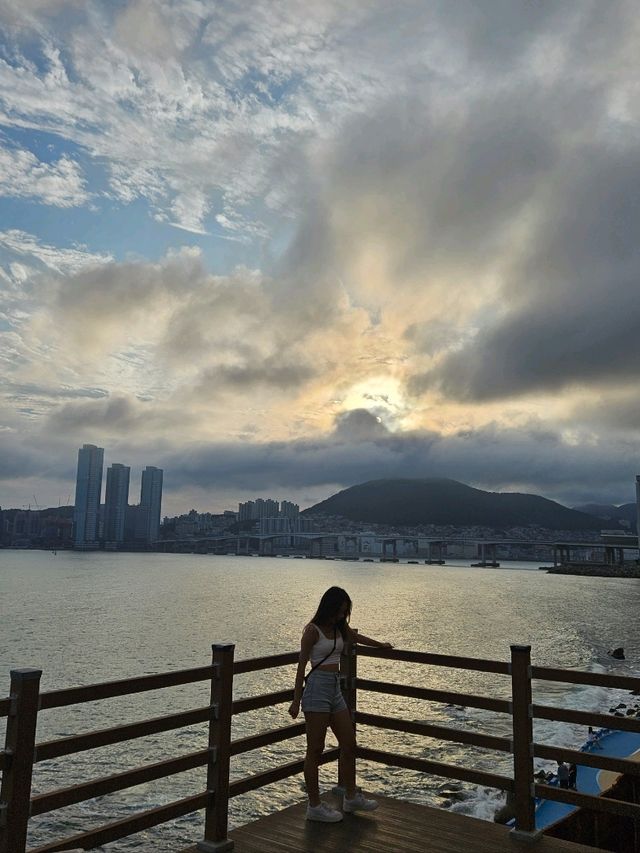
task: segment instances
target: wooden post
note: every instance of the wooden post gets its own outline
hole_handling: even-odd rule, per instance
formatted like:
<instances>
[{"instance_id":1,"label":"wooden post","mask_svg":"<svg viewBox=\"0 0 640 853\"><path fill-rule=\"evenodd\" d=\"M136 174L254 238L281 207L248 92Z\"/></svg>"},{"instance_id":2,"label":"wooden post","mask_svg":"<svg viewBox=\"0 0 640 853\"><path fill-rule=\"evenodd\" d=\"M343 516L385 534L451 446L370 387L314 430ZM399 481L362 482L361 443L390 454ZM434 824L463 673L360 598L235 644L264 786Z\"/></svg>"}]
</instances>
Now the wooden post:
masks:
<instances>
[{"instance_id":1,"label":"wooden post","mask_svg":"<svg viewBox=\"0 0 640 853\"><path fill-rule=\"evenodd\" d=\"M355 718L357 699L356 683L357 671L357 650L356 641L345 643L340 662L340 676L342 693L352 718L352 723L355 731ZM344 787L344 769L341 757L338 762L338 786L341 791ZM355 779L355 753L352 759L353 765L354 777ZM357 637L358 630L352 628L352 633Z\"/></svg>"},{"instance_id":2,"label":"wooden post","mask_svg":"<svg viewBox=\"0 0 640 853\"><path fill-rule=\"evenodd\" d=\"M532 745L533 741L530 646L511 645L512 707L515 798L515 826L511 833L519 840L538 841L543 832L535 830L535 802L533 792L533 754Z\"/></svg>"},{"instance_id":3,"label":"wooden post","mask_svg":"<svg viewBox=\"0 0 640 853\"><path fill-rule=\"evenodd\" d=\"M212 646L214 671L211 686L211 713L209 733L209 759L207 777L208 804L206 808L204 840L197 843L197 848L205 853L222 853L233 850L234 842L227 837L228 818L229 782L231 728L233 687L234 644L215 644Z\"/></svg>"},{"instance_id":4,"label":"wooden post","mask_svg":"<svg viewBox=\"0 0 640 853\"><path fill-rule=\"evenodd\" d=\"M30 811L31 784L34 759L40 680L42 673L41 669L26 668L11 670L10 708L6 728L5 751L9 760L9 766L3 773L0 794L0 853L24 853L26 848L27 828Z\"/></svg>"}]
</instances>

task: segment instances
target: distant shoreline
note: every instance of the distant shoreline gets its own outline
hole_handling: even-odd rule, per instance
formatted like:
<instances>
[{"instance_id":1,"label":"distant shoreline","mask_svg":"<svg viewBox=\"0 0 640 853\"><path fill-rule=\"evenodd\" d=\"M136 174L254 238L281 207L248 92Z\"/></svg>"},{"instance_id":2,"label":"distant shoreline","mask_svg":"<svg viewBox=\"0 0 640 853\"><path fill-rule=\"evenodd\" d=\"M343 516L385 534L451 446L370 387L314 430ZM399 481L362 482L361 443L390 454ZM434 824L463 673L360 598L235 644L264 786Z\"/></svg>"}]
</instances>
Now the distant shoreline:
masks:
<instances>
[{"instance_id":1,"label":"distant shoreline","mask_svg":"<svg viewBox=\"0 0 640 853\"><path fill-rule=\"evenodd\" d=\"M131 549L113 550L100 548L92 549L81 549L65 548L0 546L0 552L28 553L33 552L57 554L78 554L82 555L93 554L116 556L145 555L157 555L181 557L195 556L208 557L222 557L266 559L303 560L325 562L344 562L403 566L412 565L439 568L477 568L486 569L497 568L518 570L522 566L510 564L525 564L528 570L535 570L536 565L541 571L552 567L551 563L541 566L539 558L529 557L507 558L501 559L496 567L489 563L485 566L474 564L478 557L448 556L440 562L435 559L430 560L422 556L403 555L395 558L383 558L380 554L372 555L366 552L356 556L349 554L319 555L315 554L295 553L260 554L254 552L248 554L222 553L187 551L137 550Z\"/></svg>"}]
</instances>

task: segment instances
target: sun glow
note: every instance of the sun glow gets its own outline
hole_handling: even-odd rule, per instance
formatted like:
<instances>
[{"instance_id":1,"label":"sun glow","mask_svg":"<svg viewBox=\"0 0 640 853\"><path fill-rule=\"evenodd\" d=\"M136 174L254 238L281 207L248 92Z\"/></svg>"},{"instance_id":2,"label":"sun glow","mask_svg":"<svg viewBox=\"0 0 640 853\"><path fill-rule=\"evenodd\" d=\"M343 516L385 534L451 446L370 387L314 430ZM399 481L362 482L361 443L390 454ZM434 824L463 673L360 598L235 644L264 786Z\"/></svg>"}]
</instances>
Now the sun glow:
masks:
<instances>
[{"instance_id":1,"label":"sun glow","mask_svg":"<svg viewBox=\"0 0 640 853\"><path fill-rule=\"evenodd\" d=\"M351 386L342 396L342 410L347 411L364 407L380 418L388 428L393 429L397 426L397 421L404 416L408 408L408 403L403 393L401 383L393 377L379 375L368 378Z\"/></svg>"}]
</instances>

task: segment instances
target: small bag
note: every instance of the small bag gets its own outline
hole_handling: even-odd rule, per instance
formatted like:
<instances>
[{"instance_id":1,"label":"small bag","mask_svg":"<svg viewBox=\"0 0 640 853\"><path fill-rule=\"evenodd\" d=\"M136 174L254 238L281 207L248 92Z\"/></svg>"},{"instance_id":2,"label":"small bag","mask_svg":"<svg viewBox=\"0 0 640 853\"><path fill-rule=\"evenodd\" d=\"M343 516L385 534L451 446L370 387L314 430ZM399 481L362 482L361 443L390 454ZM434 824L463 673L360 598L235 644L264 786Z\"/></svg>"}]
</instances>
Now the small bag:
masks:
<instances>
[{"instance_id":1,"label":"small bag","mask_svg":"<svg viewBox=\"0 0 640 853\"><path fill-rule=\"evenodd\" d=\"M336 629L334 626L334 641L333 646L330 652L319 662L312 667L307 675L305 675L303 683L306 685L307 680L314 670L315 670L320 666L332 655L335 650L337 641L337 636Z\"/></svg>"}]
</instances>

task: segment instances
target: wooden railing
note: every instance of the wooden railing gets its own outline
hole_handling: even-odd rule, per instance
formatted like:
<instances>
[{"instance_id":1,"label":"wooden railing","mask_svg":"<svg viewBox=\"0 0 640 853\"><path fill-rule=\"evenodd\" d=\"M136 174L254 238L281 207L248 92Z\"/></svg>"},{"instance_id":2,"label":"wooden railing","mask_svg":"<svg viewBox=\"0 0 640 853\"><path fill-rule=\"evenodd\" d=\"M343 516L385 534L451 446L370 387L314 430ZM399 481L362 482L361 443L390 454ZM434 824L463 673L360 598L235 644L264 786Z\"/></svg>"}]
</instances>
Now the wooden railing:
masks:
<instances>
[{"instance_id":1,"label":"wooden railing","mask_svg":"<svg viewBox=\"0 0 640 853\"><path fill-rule=\"evenodd\" d=\"M100 796L201 767L207 767L206 788L194 795L95 829L35 848L31 853L40 853L97 847L198 810L205 809L205 831L201 849L223 849L227 833L227 811L229 798L301 772L302 760L229 783L229 757L304 734L304 723L297 723L231 742L231 716L292 700L292 689L232 701L233 675L297 663L297 652L234 662L234 646L215 645L211 666L49 692L39 693L40 670L14 670L11 674L10 697L0 701L0 716L7 717L6 744L0 755L2 782L0 793L0 853L24 853L29 818ZM34 763L73 754L203 722L209 722L209 748L116 774L31 796L31 779ZM211 687L210 703L203 707L142 721L44 742L36 743L36 724L39 711L192 683L209 680ZM323 757L323 762L337 759L338 750L328 750Z\"/></svg>"},{"instance_id":2,"label":"wooden railing","mask_svg":"<svg viewBox=\"0 0 640 853\"><path fill-rule=\"evenodd\" d=\"M532 679L589 685L633 691L640 690L639 678L530 666L530 647L513 645L510 663L399 650L358 649L358 655L507 675L511 677L511 701L404 685L386 683L356 678L357 689L468 706L512 715L513 738L509 740L477 733L363 713L356 711L355 718L358 723L496 750L513 754L514 778L427 760L404 756L358 746L355 753L360 758L497 788L514 794L515 820L514 835L535 839L535 797L543 798L640 820L640 806L625 801L582 794L575 791L533 782L533 757L565 761L635 776L640 776L640 763L629 760L608 757L533 741L533 718L640 733L640 719L539 705L532 702Z\"/></svg>"},{"instance_id":3,"label":"wooden railing","mask_svg":"<svg viewBox=\"0 0 640 853\"><path fill-rule=\"evenodd\" d=\"M201 767L206 767L206 787L194 795L64 839L33 848L29 853L45 853L94 848L199 810L205 811L204 839L197 844L201 851L222 851L234 847L227 834L229 799L302 772L302 759L230 782L230 758L253 750L300 736L306 729L303 721L231 741L231 720L234 715L291 701L293 689L232 700L234 675L297 664L297 652L234 662L234 645L214 645L211 666L80 687L39 693L40 669L12 670L9 698L0 700L0 717L7 717L6 744L0 755L0 853L25 853L29 818L97 797ZM343 692L356 724L470 745L513 755L513 777L358 745L354 757L504 790L514 795L516 836L535 839L535 796L640 820L640 806L620 800L593 796L534 782L533 757L563 760L636 776L640 775L640 763L533 742L533 718L537 718L640 732L640 719L538 705L532 702L532 679L593 685L634 691L640 689L640 679L634 678L531 666L529 646L511 646L511 662L477 659L404 650L385 650L348 644L340 662ZM209 724L208 747L188 754L32 796L31 781L34 763L204 722ZM211 692L208 706L36 744L36 727L39 711L192 683L208 680ZM364 712L356 708L359 690L477 708L512 716L512 738L507 738ZM357 670L359 656L490 673L510 678L512 700L359 678ZM322 764L338 759L338 749L328 749L322 757Z\"/></svg>"}]
</instances>

